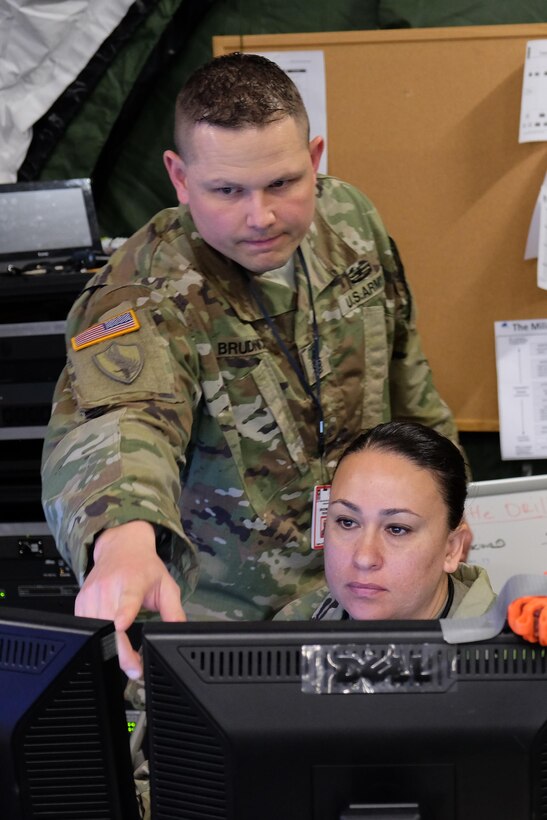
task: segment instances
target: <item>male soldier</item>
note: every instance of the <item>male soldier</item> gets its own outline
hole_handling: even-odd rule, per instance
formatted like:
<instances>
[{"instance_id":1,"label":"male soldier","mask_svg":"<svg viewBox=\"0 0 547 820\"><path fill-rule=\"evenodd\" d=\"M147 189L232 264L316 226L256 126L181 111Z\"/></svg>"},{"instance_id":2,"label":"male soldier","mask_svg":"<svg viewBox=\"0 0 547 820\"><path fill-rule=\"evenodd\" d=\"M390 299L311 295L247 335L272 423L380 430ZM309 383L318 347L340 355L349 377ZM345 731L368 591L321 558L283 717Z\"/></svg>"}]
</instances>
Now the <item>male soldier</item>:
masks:
<instances>
[{"instance_id":1,"label":"male soldier","mask_svg":"<svg viewBox=\"0 0 547 820\"><path fill-rule=\"evenodd\" d=\"M59 547L83 582L75 613L114 619L119 635L120 666L136 678L141 666L124 633L143 606L168 620L183 619L179 583L185 597L185 614L196 619L264 619L323 582L321 553L310 549L311 500L314 486L328 483L339 455L359 430L394 417L420 421L455 439L456 431L449 411L436 392L416 331L411 297L397 252L373 206L360 192L336 179L316 176L324 141L317 135L310 142L308 119L296 86L276 64L256 55L234 54L211 61L191 77L177 98L175 132L177 152L166 150L163 160L181 206L161 212L114 254L106 268L90 281L68 318L68 364L57 387L43 462L44 508Z\"/></svg>"}]
</instances>

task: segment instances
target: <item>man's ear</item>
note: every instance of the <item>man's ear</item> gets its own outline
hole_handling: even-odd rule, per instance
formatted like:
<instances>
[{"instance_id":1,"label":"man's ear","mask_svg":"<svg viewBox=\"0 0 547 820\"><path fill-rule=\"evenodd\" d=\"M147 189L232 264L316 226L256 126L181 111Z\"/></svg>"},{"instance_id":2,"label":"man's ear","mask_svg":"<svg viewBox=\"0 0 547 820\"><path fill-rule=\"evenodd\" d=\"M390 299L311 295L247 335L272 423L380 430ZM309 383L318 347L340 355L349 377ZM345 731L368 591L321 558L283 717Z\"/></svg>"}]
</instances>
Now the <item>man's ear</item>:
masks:
<instances>
[{"instance_id":1,"label":"man's ear","mask_svg":"<svg viewBox=\"0 0 547 820\"><path fill-rule=\"evenodd\" d=\"M175 152L171 150L166 150L163 155L163 161L171 182L176 192L178 200L182 204L188 204L189 198L187 183L186 165L180 156Z\"/></svg>"},{"instance_id":2,"label":"man's ear","mask_svg":"<svg viewBox=\"0 0 547 820\"><path fill-rule=\"evenodd\" d=\"M464 560L464 552L468 540L469 530L468 525L463 521L457 528L449 533L446 545L445 561L443 567L444 571L448 573L454 572L457 568L460 561Z\"/></svg>"},{"instance_id":3,"label":"man's ear","mask_svg":"<svg viewBox=\"0 0 547 820\"><path fill-rule=\"evenodd\" d=\"M309 142L309 150L313 168L314 172L317 173L318 171L319 165L324 149L324 140L322 136L318 136Z\"/></svg>"}]
</instances>

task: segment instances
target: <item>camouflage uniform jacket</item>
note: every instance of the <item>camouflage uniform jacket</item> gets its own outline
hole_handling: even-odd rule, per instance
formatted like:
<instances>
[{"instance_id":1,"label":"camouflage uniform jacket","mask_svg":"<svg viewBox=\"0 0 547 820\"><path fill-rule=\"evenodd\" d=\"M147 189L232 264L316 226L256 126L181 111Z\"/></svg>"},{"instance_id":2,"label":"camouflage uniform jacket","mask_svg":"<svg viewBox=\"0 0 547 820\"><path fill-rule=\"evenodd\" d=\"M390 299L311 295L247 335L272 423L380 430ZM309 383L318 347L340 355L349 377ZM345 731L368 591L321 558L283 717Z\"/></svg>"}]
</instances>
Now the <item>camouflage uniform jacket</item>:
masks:
<instances>
[{"instance_id":1,"label":"camouflage uniform jacket","mask_svg":"<svg viewBox=\"0 0 547 820\"><path fill-rule=\"evenodd\" d=\"M453 585L453 596L446 615L442 616L448 618L460 618L477 617L486 613L496 600L496 595L491 586L486 570L479 566L460 563L455 572L451 574ZM307 620L311 619L326 620L343 620L349 618L348 614L329 592L328 585L324 586L291 602L275 615L275 620ZM443 610L447 607L445 603Z\"/></svg>"},{"instance_id":2,"label":"camouflage uniform jacket","mask_svg":"<svg viewBox=\"0 0 547 820\"><path fill-rule=\"evenodd\" d=\"M300 249L307 265L309 286L299 256L295 264L296 290L253 276L273 323L307 377L313 391L317 391L311 354L313 335L312 294L320 347L320 397L326 428L325 456L318 457L317 408L297 377L250 292L248 272L207 245L198 234L186 207L162 210L114 254L109 264L92 279L68 314L67 339L132 308L141 327L116 337L99 340L75 352L68 343L68 363L57 385L43 459L43 505L59 549L82 579L94 537L105 528L141 518L168 529L162 554L187 596L194 586L199 565L199 583L185 609L193 618L267 619L289 601L323 583L321 554L309 549L310 502L314 483L328 483L340 452L360 430L393 417L421 421L454 438L457 434L449 411L437 393L416 332L413 305L397 252L371 203L353 187L329 177L318 178L315 218Z\"/></svg>"}]
</instances>

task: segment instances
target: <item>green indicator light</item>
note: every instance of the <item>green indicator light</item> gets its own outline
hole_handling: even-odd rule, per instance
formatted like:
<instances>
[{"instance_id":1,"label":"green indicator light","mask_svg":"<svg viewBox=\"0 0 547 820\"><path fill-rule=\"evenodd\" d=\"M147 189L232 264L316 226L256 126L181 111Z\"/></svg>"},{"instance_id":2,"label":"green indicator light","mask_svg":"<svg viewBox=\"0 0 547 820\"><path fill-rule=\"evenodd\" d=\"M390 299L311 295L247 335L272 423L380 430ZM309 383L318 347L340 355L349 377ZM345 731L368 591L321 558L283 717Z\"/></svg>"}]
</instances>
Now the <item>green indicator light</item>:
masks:
<instances>
[{"instance_id":1,"label":"green indicator light","mask_svg":"<svg viewBox=\"0 0 547 820\"><path fill-rule=\"evenodd\" d=\"M3 590L4 589L0 590L0 599L5 599L7 597L6 592L7 591Z\"/></svg>"},{"instance_id":2,"label":"green indicator light","mask_svg":"<svg viewBox=\"0 0 547 820\"><path fill-rule=\"evenodd\" d=\"M136 726L136 722L134 721L127 721L127 724L129 733L131 733L135 730Z\"/></svg>"}]
</instances>

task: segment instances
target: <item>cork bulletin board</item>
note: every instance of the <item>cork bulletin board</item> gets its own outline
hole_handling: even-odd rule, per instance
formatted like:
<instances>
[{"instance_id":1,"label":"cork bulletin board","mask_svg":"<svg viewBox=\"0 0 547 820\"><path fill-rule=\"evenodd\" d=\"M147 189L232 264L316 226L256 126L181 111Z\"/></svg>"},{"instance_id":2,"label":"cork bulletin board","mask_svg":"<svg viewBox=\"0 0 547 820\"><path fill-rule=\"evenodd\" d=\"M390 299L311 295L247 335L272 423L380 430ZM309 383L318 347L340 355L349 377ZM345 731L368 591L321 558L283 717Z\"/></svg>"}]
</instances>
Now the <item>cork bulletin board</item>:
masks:
<instances>
[{"instance_id":1,"label":"cork bulletin board","mask_svg":"<svg viewBox=\"0 0 547 820\"><path fill-rule=\"evenodd\" d=\"M437 387L453 411L461 431L493 431L499 428L493 323L497 320L547 318L547 292L536 288L536 260L524 260L525 245L535 203L547 169L547 142L518 144L523 73L527 40L547 37L547 23L535 24L299 34L214 37L214 55L236 51L324 50L326 72L329 173L354 183L372 199L397 243L418 305L418 325L425 351L431 363Z\"/></svg>"}]
</instances>

